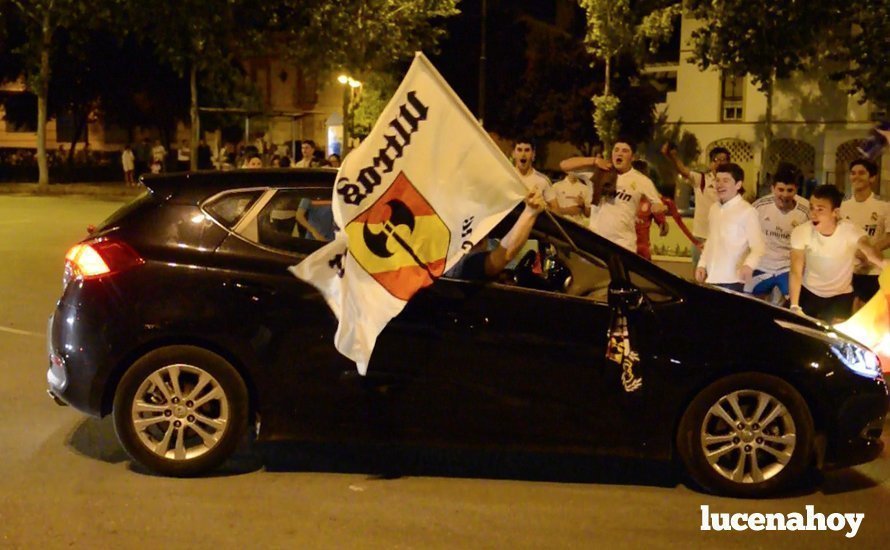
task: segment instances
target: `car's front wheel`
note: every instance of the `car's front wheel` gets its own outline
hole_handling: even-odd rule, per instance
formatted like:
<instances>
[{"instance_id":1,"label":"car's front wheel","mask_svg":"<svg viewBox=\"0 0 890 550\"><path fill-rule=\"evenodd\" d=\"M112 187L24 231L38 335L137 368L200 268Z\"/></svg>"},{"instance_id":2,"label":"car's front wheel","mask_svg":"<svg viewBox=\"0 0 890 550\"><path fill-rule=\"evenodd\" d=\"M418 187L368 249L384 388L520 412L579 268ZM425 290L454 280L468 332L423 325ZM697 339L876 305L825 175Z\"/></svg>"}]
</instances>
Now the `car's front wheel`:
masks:
<instances>
[{"instance_id":1,"label":"car's front wheel","mask_svg":"<svg viewBox=\"0 0 890 550\"><path fill-rule=\"evenodd\" d=\"M220 356L207 350L191 346L169 346L152 351L135 362L122 377L115 394L113 412L116 434L131 458L150 469L164 475L189 476L206 472L218 466L233 453L246 430L249 409L247 389L243 380L235 368Z\"/></svg>"},{"instance_id":2,"label":"car's front wheel","mask_svg":"<svg viewBox=\"0 0 890 550\"><path fill-rule=\"evenodd\" d=\"M710 385L697 395L686 411L680 423L677 436L678 451L694 481L709 492L741 497L765 497L800 480L810 465L813 454L814 427L809 408L800 393L782 379L761 373L744 373L724 378Z\"/></svg>"}]
</instances>

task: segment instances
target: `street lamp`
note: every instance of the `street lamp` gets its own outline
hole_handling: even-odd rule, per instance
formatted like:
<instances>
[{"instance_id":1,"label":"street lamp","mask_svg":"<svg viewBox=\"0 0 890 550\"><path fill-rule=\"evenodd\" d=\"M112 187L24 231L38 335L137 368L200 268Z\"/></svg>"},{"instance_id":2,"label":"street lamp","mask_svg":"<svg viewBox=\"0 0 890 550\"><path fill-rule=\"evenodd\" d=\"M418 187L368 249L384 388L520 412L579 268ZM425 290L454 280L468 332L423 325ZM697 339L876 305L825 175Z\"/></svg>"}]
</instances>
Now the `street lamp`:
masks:
<instances>
[{"instance_id":1,"label":"street lamp","mask_svg":"<svg viewBox=\"0 0 890 550\"><path fill-rule=\"evenodd\" d=\"M341 74L337 77L337 81L344 86L343 95L343 135L342 154L345 156L349 148L349 143L352 126L353 104L355 100L355 96L362 84L360 81L346 74Z\"/></svg>"}]
</instances>

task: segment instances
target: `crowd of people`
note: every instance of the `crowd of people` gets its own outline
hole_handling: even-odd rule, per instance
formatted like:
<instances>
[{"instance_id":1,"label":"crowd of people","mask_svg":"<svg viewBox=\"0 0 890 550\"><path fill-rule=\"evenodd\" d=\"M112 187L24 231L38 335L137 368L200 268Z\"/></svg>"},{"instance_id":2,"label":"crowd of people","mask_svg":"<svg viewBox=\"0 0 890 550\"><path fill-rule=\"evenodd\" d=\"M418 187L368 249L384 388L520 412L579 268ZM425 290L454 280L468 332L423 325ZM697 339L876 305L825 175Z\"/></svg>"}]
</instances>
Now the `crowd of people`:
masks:
<instances>
[{"instance_id":1,"label":"crowd of people","mask_svg":"<svg viewBox=\"0 0 890 550\"><path fill-rule=\"evenodd\" d=\"M710 164L707 171L690 170L679 158L675 150L667 144L661 150L685 183L692 187L696 206L689 238L692 243L694 278L699 282L747 293L834 324L847 318L879 291L878 276L886 263L882 252L890 246L890 205L874 195L879 175L876 163L866 158L856 159L848 166L853 195L847 200L833 184L814 187L809 201L798 194L803 177L798 167L782 162L773 176L769 194L750 203L743 198L746 174L738 164L732 163L730 151L718 146L709 153ZM608 161L601 156L568 158L559 164L566 177L555 183L534 168L535 146L530 140L516 140L512 153L514 165L531 196L539 196L550 210L588 226L594 232L649 259L649 227L654 219L666 235L665 214L671 202L658 193L644 166L635 161L635 143L623 137L615 142ZM542 209L529 199L526 209L537 215Z\"/></svg>"},{"instance_id":2,"label":"crowd of people","mask_svg":"<svg viewBox=\"0 0 890 550\"><path fill-rule=\"evenodd\" d=\"M287 145L271 146L263 140L258 139L252 144L235 144L227 143L214 152L203 138L196 149L196 161L198 170L273 167L277 168L300 167L317 167L321 166L340 167L340 155L331 153L326 159L313 140L303 140L296 158L292 157ZM185 171L190 169L192 154L188 141L184 140L170 152L159 139L151 143L148 139L144 139L135 146L128 144L121 153L120 161L126 185L137 185L138 176L144 173L160 173L174 171Z\"/></svg>"}]
</instances>

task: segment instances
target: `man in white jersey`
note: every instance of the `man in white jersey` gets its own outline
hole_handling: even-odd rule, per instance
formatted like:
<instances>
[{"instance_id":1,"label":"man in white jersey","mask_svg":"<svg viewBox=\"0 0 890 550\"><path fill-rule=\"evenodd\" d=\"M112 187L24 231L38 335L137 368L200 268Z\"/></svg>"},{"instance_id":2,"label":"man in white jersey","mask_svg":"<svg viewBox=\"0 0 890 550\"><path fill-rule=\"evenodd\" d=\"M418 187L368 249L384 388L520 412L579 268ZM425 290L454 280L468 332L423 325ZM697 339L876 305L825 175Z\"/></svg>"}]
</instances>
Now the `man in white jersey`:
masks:
<instances>
[{"instance_id":1,"label":"man in white jersey","mask_svg":"<svg viewBox=\"0 0 890 550\"><path fill-rule=\"evenodd\" d=\"M614 193L607 193L600 197L594 192L594 202L591 206L589 227L596 233L635 253L637 249L636 217L641 197L646 196L651 203L651 213L657 214L667 210L653 182L649 178L632 167L635 150L635 144L629 139L619 138L613 147L610 162L594 157L575 157L563 160L559 165L565 172L595 168L604 171L614 170L617 175Z\"/></svg>"},{"instance_id":2,"label":"man in white jersey","mask_svg":"<svg viewBox=\"0 0 890 550\"><path fill-rule=\"evenodd\" d=\"M833 324L845 319L851 315L853 300L852 276L856 254L860 252L876 266L883 267L885 261L871 245L864 231L849 221L839 219L843 195L834 185L821 185L815 189L810 201L810 221L795 228L791 235L791 267L789 282L791 310L807 314Z\"/></svg>"},{"instance_id":3,"label":"man in white jersey","mask_svg":"<svg viewBox=\"0 0 890 550\"><path fill-rule=\"evenodd\" d=\"M753 206L757 212L766 248L765 253L753 275L752 281L745 287L745 291L758 296L767 296L777 287L786 300L789 294L789 279L791 246L790 235L794 228L809 221L809 202L797 194L800 171L789 163L779 163L771 188L772 193L755 201Z\"/></svg>"},{"instance_id":4,"label":"man in white jersey","mask_svg":"<svg viewBox=\"0 0 890 550\"><path fill-rule=\"evenodd\" d=\"M524 138L520 138L515 140L512 154L514 166L519 174L520 178L526 186L529 191L539 190L545 201L549 202L554 197L552 193L552 184L549 178L535 169L533 165L535 158L535 145L530 139Z\"/></svg>"},{"instance_id":5,"label":"man in white jersey","mask_svg":"<svg viewBox=\"0 0 890 550\"><path fill-rule=\"evenodd\" d=\"M730 152L722 147L715 147L709 153L709 172L704 173L688 169L678 156L675 148L667 143L662 147L662 152L674 166L677 171L688 183L692 188L694 193L695 207L693 222L692 234L703 246L708 237L708 218L711 206L717 201L716 182L716 168L720 165L731 162ZM701 253L698 247L693 247L692 256L694 266L698 265Z\"/></svg>"},{"instance_id":6,"label":"man in white jersey","mask_svg":"<svg viewBox=\"0 0 890 550\"><path fill-rule=\"evenodd\" d=\"M890 204L876 197L872 191L872 186L878 174L878 169L875 163L866 159L858 159L850 163L849 172L853 196L841 203L840 218L848 220L865 232L871 245L881 254L890 245ZM854 312L879 291L878 277L880 270L868 262L862 257L858 257L853 276Z\"/></svg>"},{"instance_id":7,"label":"man in white jersey","mask_svg":"<svg viewBox=\"0 0 890 550\"><path fill-rule=\"evenodd\" d=\"M709 237L695 272L696 281L704 282L739 292L743 291L744 285L752 279L754 269L758 267L765 250L758 217L752 205L742 199L744 174L743 169L736 164L730 163L717 166L716 177L718 201L712 205L708 216L709 224Z\"/></svg>"},{"instance_id":8,"label":"man in white jersey","mask_svg":"<svg viewBox=\"0 0 890 550\"><path fill-rule=\"evenodd\" d=\"M592 200L592 185L586 181L584 177L575 172L568 172L565 178L554 184L552 188L554 197L548 203L549 209L555 213L563 215L583 225L587 225L589 221L590 207Z\"/></svg>"}]
</instances>

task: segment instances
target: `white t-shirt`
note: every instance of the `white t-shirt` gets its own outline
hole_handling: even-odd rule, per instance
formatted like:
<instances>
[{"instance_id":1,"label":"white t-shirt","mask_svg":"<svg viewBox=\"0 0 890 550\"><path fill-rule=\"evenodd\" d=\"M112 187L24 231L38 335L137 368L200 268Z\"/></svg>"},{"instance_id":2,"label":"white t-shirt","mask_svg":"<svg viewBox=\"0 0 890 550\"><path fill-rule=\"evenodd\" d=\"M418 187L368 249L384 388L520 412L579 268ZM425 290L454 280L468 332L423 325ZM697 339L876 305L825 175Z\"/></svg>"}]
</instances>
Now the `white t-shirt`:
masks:
<instances>
[{"instance_id":1,"label":"white t-shirt","mask_svg":"<svg viewBox=\"0 0 890 550\"><path fill-rule=\"evenodd\" d=\"M616 186L616 196L601 201L600 205L592 205L589 227L594 232L631 251L636 252L637 238L635 223L641 197L645 195L652 204L663 204L662 200L651 179L634 169L618 175Z\"/></svg>"},{"instance_id":2,"label":"white t-shirt","mask_svg":"<svg viewBox=\"0 0 890 550\"><path fill-rule=\"evenodd\" d=\"M792 230L791 239L791 247L795 250L804 250L805 256L803 286L815 295L825 298L852 292L852 278L855 255L858 248L857 243L865 234L860 228L846 220L841 220L833 234L827 237L819 233L810 221Z\"/></svg>"},{"instance_id":3,"label":"white t-shirt","mask_svg":"<svg viewBox=\"0 0 890 550\"><path fill-rule=\"evenodd\" d=\"M135 168L135 159L133 151L129 149L125 149L121 154L122 166L124 171L133 171Z\"/></svg>"},{"instance_id":4,"label":"white t-shirt","mask_svg":"<svg viewBox=\"0 0 890 550\"><path fill-rule=\"evenodd\" d=\"M552 190L558 205L563 208L573 207L578 205L577 197L582 197L584 204L590 204L592 200L592 190L591 185L587 184L582 178L576 178L574 182L566 178L552 185ZM588 225L588 217L582 213L566 216L583 225Z\"/></svg>"},{"instance_id":5,"label":"white t-shirt","mask_svg":"<svg viewBox=\"0 0 890 550\"><path fill-rule=\"evenodd\" d=\"M186 146L181 146L177 151L177 160L180 162L185 162L190 160L190 148Z\"/></svg>"},{"instance_id":6,"label":"white t-shirt","mask_svg":"<svg viewBox=\"0 0 890 550\"><path fill-rule=\"evenodd\" d=\"M864 231L869 238L869 242L873 244L890 231L890 225L887 220L890 216L890 203L880 199L872 193L865 201L860 202L853 198L843 201L840 209L841 217L848 220ZM881 270L866 260L857 259L854 269L855 273L860 274L879 275Z\"/></svg>"},{"instance_id":7,"label":"white t-shirt","mask_svg":"<svg viewBox=\"0 0 890 550\"><path fill-rule=\"evenodd\" d=\"M758 215L766 250L757 269L769 273L776 274L790 271L790 255L791 251L790 236L794 228L809 221L809 202L801 197L795 196L796 205L789 212L782 212L777 205L775 196L771 194L755 201L753 205Z\"/></svg>"},{"instance_id":8,"label":"white t-shirt","mask_svg":"<svg viewBox=\"0 0 890 550\"><path fill-rule=\"evenodd\" d=\"M552 183L548 177L534 169L530 169L527 174L523 174L517 170L521 181L525 184L528 190L532 191L536 189L540 190L545 201L551 201L554 197L552 190Z\"/></svg>"},{"instance_id":9,"label":"white t-shirt","mask_svg":"<svg viewBox=\"0 0 890 550\"><path fill-rule=\"evenodd\" d=\"M697 266L707 270L706 282L712 284L730 284L742 282L738 273L740 267L744 265L756 270L764 253L765 247L757 214L753 206L744 200L739 194L725 203L716 202L709 213L709 237Z\"/></svg>"},{"instance_id":10,"label":"white t-shirt","mask_svg":"<svg viewBox=\"0 0 890 550\"><path fill-rule=\"evenodd\" d=\"M718 201L715 176L710 173L705 174L695 171L690 171L691 182L689 182L693 189L695 202L695 208L692 232L694 236L703 239L707 239L709 227L708 219L711 206ZM701 186L702 178L704 178L704 191Z\"/></svg>"}]
</instances>

